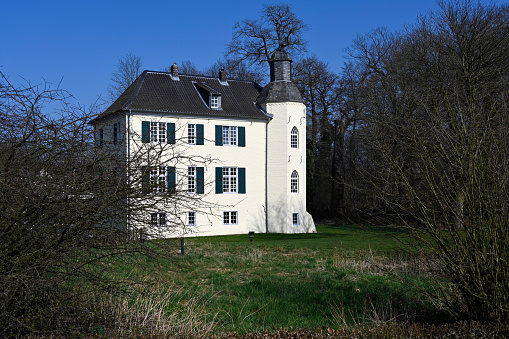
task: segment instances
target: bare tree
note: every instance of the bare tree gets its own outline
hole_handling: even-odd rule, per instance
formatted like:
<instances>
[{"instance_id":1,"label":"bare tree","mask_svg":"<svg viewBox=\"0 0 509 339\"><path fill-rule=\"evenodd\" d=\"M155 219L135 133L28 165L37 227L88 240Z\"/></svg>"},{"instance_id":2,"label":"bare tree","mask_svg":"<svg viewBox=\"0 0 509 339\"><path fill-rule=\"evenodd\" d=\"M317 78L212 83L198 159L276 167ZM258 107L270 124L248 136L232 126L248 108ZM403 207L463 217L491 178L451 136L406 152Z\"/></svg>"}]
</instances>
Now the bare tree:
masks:
<instances>
[{"instance_id":1,"label":"bare tree","mask_svg":"<svg viewBox=\"0 0 509 339\"><path fill-rule=\"evenodd\" d=\"M264 5L261 11L259 19L246 19L235 24L232 41L227 45L227 56L239 61L245 60L252 64L268 62L275 49L282 46L289 53L295 55L300 52L304 52L307 44L302 35L307 28L306 24L294 14L290 5L284 4L277 5Z\"/></svg>"},{"instance_id":2,"label":"bare tree","mask_svg":"<svg viewBox=\"0 0 509 339\"><path fill-rule=\"evenodd\" d=\"M437 277L445 278L450 285L440 291L440 302L453 312L473 318L506 321L509 316L509 255L507 226L509 222L509 163L508 107L509 51L509 12L506 6L485 5L468 1L440 3L441 11L424 16L413 26L396 36L379 30L358 40L352 57L364 68L366 90L363 96L365 107L364 143L365 177L383 214L397 217L399 221L417 231L426 253L430 254L430 267Z\"/></svg>"},{"instance_id":3,"label":"bare tree","mask_svg":"<svg viewBox=\"0 0 509 339\"><path fill-rule=\"evenodd\" d=\"M199 197L191 197L179 182L161 188L161 183L148 180L147 173L151 168L185 162L208 164L210 159L189 155L171 148L170 144L154 145L140 143L128 160L118 147L123 138L107 137L94 141L94 132L88 123L96 112L82 110L79 105L72 104L70 95L66 91L52 89L48 84L15 86L1 73L0 90L0 120L5 128L0 131L0 260L0 337L39 333L56 329L61 319L85 319L93 313L86 299L86 291L101 290L112 293L125 293L131 281L107 272L107 268L121 263L128 264L134 253L157 255L157 245L139 241L133 235L144 234L152 238L184 227L183 212L191 207L214 207L201 204ZM159 209L160 204L166 204L168 213L167 224L154 224L150 212ZM56 107L62 108L46 115L44 107Z\"/></svg>"},{"instance_id":4,"label":"bare tree","mask_svg":"<svg viewBox=\"0 0 509 339\"><path fill-rule=\"evenodd\" d=\"M108 88L109 98L111 102L115 101L136 79L140 75L142 71L142 61L141 57L132 53L128 53L123 57L118 59L117 63L110 79L112 83Z\"/></svg>"},{"instance_id":5,"label":"bare tree","mask_svg":"<svg viewBox=\"0 0 509 339\"><path fill-rule=\"evenodd\" d=\"M217 60L215 64L208 68L206 73L210 76L218 76L219 72L223 69L226 71L228 79L229 78L240 80L249 80L254 82L259 83L263 82L266 76L264 71L267 67L263 67L251 66L247 65L245 61L232 59L227 57L225 59L221 59Z\"/></svg>"}]
</instances>

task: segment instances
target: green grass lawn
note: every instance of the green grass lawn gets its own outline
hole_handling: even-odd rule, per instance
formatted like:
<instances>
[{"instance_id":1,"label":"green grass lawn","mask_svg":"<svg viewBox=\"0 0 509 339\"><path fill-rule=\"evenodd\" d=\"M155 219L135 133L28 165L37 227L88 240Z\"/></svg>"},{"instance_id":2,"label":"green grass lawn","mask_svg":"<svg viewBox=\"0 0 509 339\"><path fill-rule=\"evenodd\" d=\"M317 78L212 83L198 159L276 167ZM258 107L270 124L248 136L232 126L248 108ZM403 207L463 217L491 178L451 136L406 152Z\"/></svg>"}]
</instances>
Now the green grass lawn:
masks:
<instances>
[{"instance_id":1,"label":"green grass lawn","mask_svg":"<svg viewBox=\"0 0 509 339\"><path fill-rule=\"evenodd\" d=\"M334 327L357 323L428 317L431 311L417 289L404 284L389 272L404 274L422 288L430 288L428 280L420 272L414 256L403 254L400 242L408 240L408 234L392 229L355 226L317 226L317 234L255 234L254 241L250 243L248 235L218 236L186 239L186 255L180 255L180 239L156 241L167 250L167 257L140 257L130 273L172 288L178 287L178 296L170 311L177 309L184 310L189 300L197 298L204 306L203 312L215 315L216 331L250 332L280 328L316 328L324 326Z\"/></svg>"}]
</instances>

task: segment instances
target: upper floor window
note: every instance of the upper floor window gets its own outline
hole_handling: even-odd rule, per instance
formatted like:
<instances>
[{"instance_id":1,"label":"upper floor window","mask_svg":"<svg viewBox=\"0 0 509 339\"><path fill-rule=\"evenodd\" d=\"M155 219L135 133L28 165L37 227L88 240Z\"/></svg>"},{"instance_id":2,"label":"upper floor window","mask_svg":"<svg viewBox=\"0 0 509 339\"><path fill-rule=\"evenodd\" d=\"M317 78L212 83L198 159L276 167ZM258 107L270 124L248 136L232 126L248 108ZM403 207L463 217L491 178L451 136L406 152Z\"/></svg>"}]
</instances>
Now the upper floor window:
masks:
<instances>
[{"instance_id":1,"label":"upper floor window","mask_svg":"<svg viewBox=\"0 0 509 339\"><path fill-rule=\"evenodd\" d=\"M216 194L229 193L233 193L246 194L246 168L236 167L216 167Z\"/></svg>"},{"instance_id":2,"label":"upper floor window","mask_svg":"<svg viewBox=\"0 0 509 339\"><path fill-rule=\"evenodd\" d=\"M187 191L190 193L196 193L196 167L188 167L188 187Z\"/></svg>"},{"instance_id":3,"label":"upper floor window","mask_svg":"<svg viewBox=\"0 0 509 339\"><path fill-rule=\"evenodd\" d=\"M166 166L156 166L158 167L153 167L150 171L150 187L153 188L154 192L160 193L164 193L167 192L167 170Z\"/></svg>"},{"instance_id":4,"label":"upper floor window","mask_svg":"<svg viewBox=\"0 0 509 339\"><path fill-rule=\"evenodd\" d=\"M196 144L196 124L188 124L188 144Z\"/></svg>"},{"instance_id":5,"label":"upper floor window","mask_svg":"<svg viewBox=\"0 0 509 339\"><path fill-rule=\"evenodd\" d=\"M167 136L167 128L166 123L162 122L156 122L152 121L151 123L150 121L150 141L153 142L166 142Z\"/></svg>"},{"instance_id":6,"label":"upper floor window","mask_svg":"<svg viewBox=\"0 0 509 339\"><path fill-rule=\"evenodd\" d=\"M231 126L215 125L215 146L222 146L224 145L231 146L246 147L246 128L242 126Z\"/></svg>"},{"instance_id":7,"label":"upper floor window","mask_svg":"<svg viewBox=\"0 0 509 339\"><path fill-rule=\"evenodd\" d=\"M291 138L290 142L291 148L298 148L298 129L295 127L293 127L291 131Z\"/></svg>"},{"instance_id":8,"label":"upper floor window","mask_svg":"<svg viewBox=\"0 0 509 339\"><path fill-rule=\"evenodd\" d=\"M120 123L115 123L113 126L113 144L119 144L121 140L120 133Z\"/></svg>"},{"instance_id":9,"label":"upper floor window","mask_svg":"<svg viewBox=\"0 0 509 339\"><path fill-rule=\"evenodd\" d=\"M235 167L224 167L222 168L223 180L223 193L237 193L237 182L238 184L237 175L237 168Z\"/></svg>"},{"instance_id":10,"label":"upper floor window","mask_svg":"<svg viewBox=\"0 0 509 339\"><path fill-rule=\"evenodd\" d=\"M299 179L299 177L297 171L293 171L291 175L291 179L290 183L291 193L298 193Z\"/></svg>"},{"instance_id":11,"label":"upper floor window","mask_svg":"<svg viewBox=\"0 0 509 339\"><path fill-rule=\"evenodd\" d=\"M237 126L223 126L222 129L222 135L223 145L236 146L237 146Z\"/></svg>"},{"instance_id":12,"label":"upper floor window","mask_svg":"<svg viewBox=\"0 0 509 339\"><path fill-rule=\"evenodd\" d=\"M218 109L221 107L220 102L221 97L220 96L215 94L211 94L210 97L210 108L213 109Z\"/></svg>"},{"instance_id":13,"label":"upper floor window","mask_svg":"<svg viewBox=\"0 0 509 339\"><path fill-rule=\"evenodd\" d=\"M103 146L104 138L104 132L103 128L100 128L98 131L98 144L101 148Z\"/></svg>"},{"instance_id":14,"label":"upper floor window","mask_svg":"<svg viewBox=\"0 0 509 339\"><path fill-rule=\"evenodd\" d=\"M175 123L168 123L156 121L142 121L142 143L166 143L175 144Z\"/></svg>"},{"instance_id":15,"label":"upper floor window","mask_svg":"<svg viewBox=\"0 0 509 339\"><path fill-rule=\"evenodd\" d=\"M147 167L143 166L142 169L141 183L142 187L144 193L175 193L176 189L176 178L175 167L158 166L152 167Z\"/></svg>"}]
</instances>

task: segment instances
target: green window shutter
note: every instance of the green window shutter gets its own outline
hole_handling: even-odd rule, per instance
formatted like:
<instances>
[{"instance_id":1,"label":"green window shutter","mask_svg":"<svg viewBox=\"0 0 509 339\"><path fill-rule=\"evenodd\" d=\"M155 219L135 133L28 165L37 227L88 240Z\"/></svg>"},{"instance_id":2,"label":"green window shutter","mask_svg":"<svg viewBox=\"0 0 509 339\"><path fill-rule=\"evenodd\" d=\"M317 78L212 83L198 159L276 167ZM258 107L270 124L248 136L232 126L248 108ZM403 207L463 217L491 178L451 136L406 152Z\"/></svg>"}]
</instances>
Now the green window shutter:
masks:
<instances>
[{"instance_id":1,"label":"green window shutter","mask_svg":"<svg viewBox=\"0 0 509 339\"><path fill-rule=\"evenodd\" d=\"M167 126L167 143L171 144L175 144L175 123L168 123Z\"/></svg>"},{"instance_id":2,"label":"green window shutter","mask_svg":"<svg viewBox=\"0 0 509 339\"><path fill-rule=\"evenodd\" d=\"M221 146L223 145L222 138L222 125L216 125L215 128L215 145L217 146Z\"/></svg>"},{"instance_id":3,"label":"green window shutter","mask_svg":"<svg viewBox=\"0 0 509 339\"><path fill-rule=\"evenodd\" d=\"M167 186L170 192L171 193L175 192L176 182L175 167L167 167Z\"/></svg>"},{"instance_id":4,"label":"green window shutter","mask_svg":"<svg viewBox=\"0 0 509 339\"><path fill-rule=\"evenodd\" d=\"M150 192L150 168L146 166L144 166L141 168L142 174L141 181L142 187L142 191L145 195L146 194Z\"/></svg>"},{"instance_id":5,"label":"green window shutter","mask_svg":"<svg viewBox=\"0 0 509 339\"><path fill-rule=\"evenodd\" d=\"M245 127L238 127L238 146L240 147L244 147L246 146L245 135Z\"/></svg>"},{"instance_id":6,"label":"green window shutter","mask_svg":"<svg viewBox=\"0 0 509 339\"><path fill-rule=\"evenodd\" d=\"M204 145L204 125L202 124L196 124L196 144L199 145Z\"/></svg>"},{"instance_id":7,"label":"green window shutter","mask_svg":"<svg viewBox=\"0 0 509 339\"><path fill-rule=\"evenodd\" d=\"M222 171L222 167L216 167L216 194L222 194L223 192L223 180Z\"/></svg>"},{"instance_id":8,"label":"green window shutter","mask_svg":"<svg viewBox=\"0 0 509 339\"><path fill-rule=\"evenodd\" d=\"M149 143L150 141L150 122L148 121L142 121L142 143Z\"/></svg>"},{"instance_id":9,"label":"green window shutter","mask_svg":"<svg viewBox=\"0 0 509 339\"><path fill-rule=\"evenodd\" d=\"M244 168L238 168L238 193L243 194L247 193L246 192L246 169Z\"/></svg>"},{"instance_id":10,"label":"green window shutter","mask_svg":"<svg viewBox=\"0 0 509 339\"><path fill-rule=\"evenodd\" d=\"M197 188L197 193L200 194L204 194L204 167L196 167Z\"/></svg>"}]
</instances>

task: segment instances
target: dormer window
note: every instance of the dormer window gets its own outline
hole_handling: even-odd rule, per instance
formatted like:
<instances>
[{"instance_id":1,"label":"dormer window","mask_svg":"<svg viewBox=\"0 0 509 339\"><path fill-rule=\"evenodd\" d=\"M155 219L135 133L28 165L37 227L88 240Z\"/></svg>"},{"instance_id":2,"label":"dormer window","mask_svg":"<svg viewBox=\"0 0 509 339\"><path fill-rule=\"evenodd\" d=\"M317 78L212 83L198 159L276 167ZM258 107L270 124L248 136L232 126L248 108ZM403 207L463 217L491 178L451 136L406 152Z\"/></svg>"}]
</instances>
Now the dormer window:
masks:
<instances>
[{"instance_id":1,"label":"dormer window","mask_svg":"<svg viewBox=\"0 0 509 339\"><path fill-rule=\"evenodd\" d=\"M198 93L205 104L210 109L217 110L221 110L221 93L215 89L204 82L200 83L194 82L194 85Z\"/></svg>"},{"instance_id":2,"label":"dormer window","mask_svg":"<svg viewBox=\"0 0 509 339\"><path fill-rule=\"evenodd\" d=\"M213 109L220 109L220 97L219 95L211 94L210 97L210 108Z\"/></svg>"}]
</instances>

